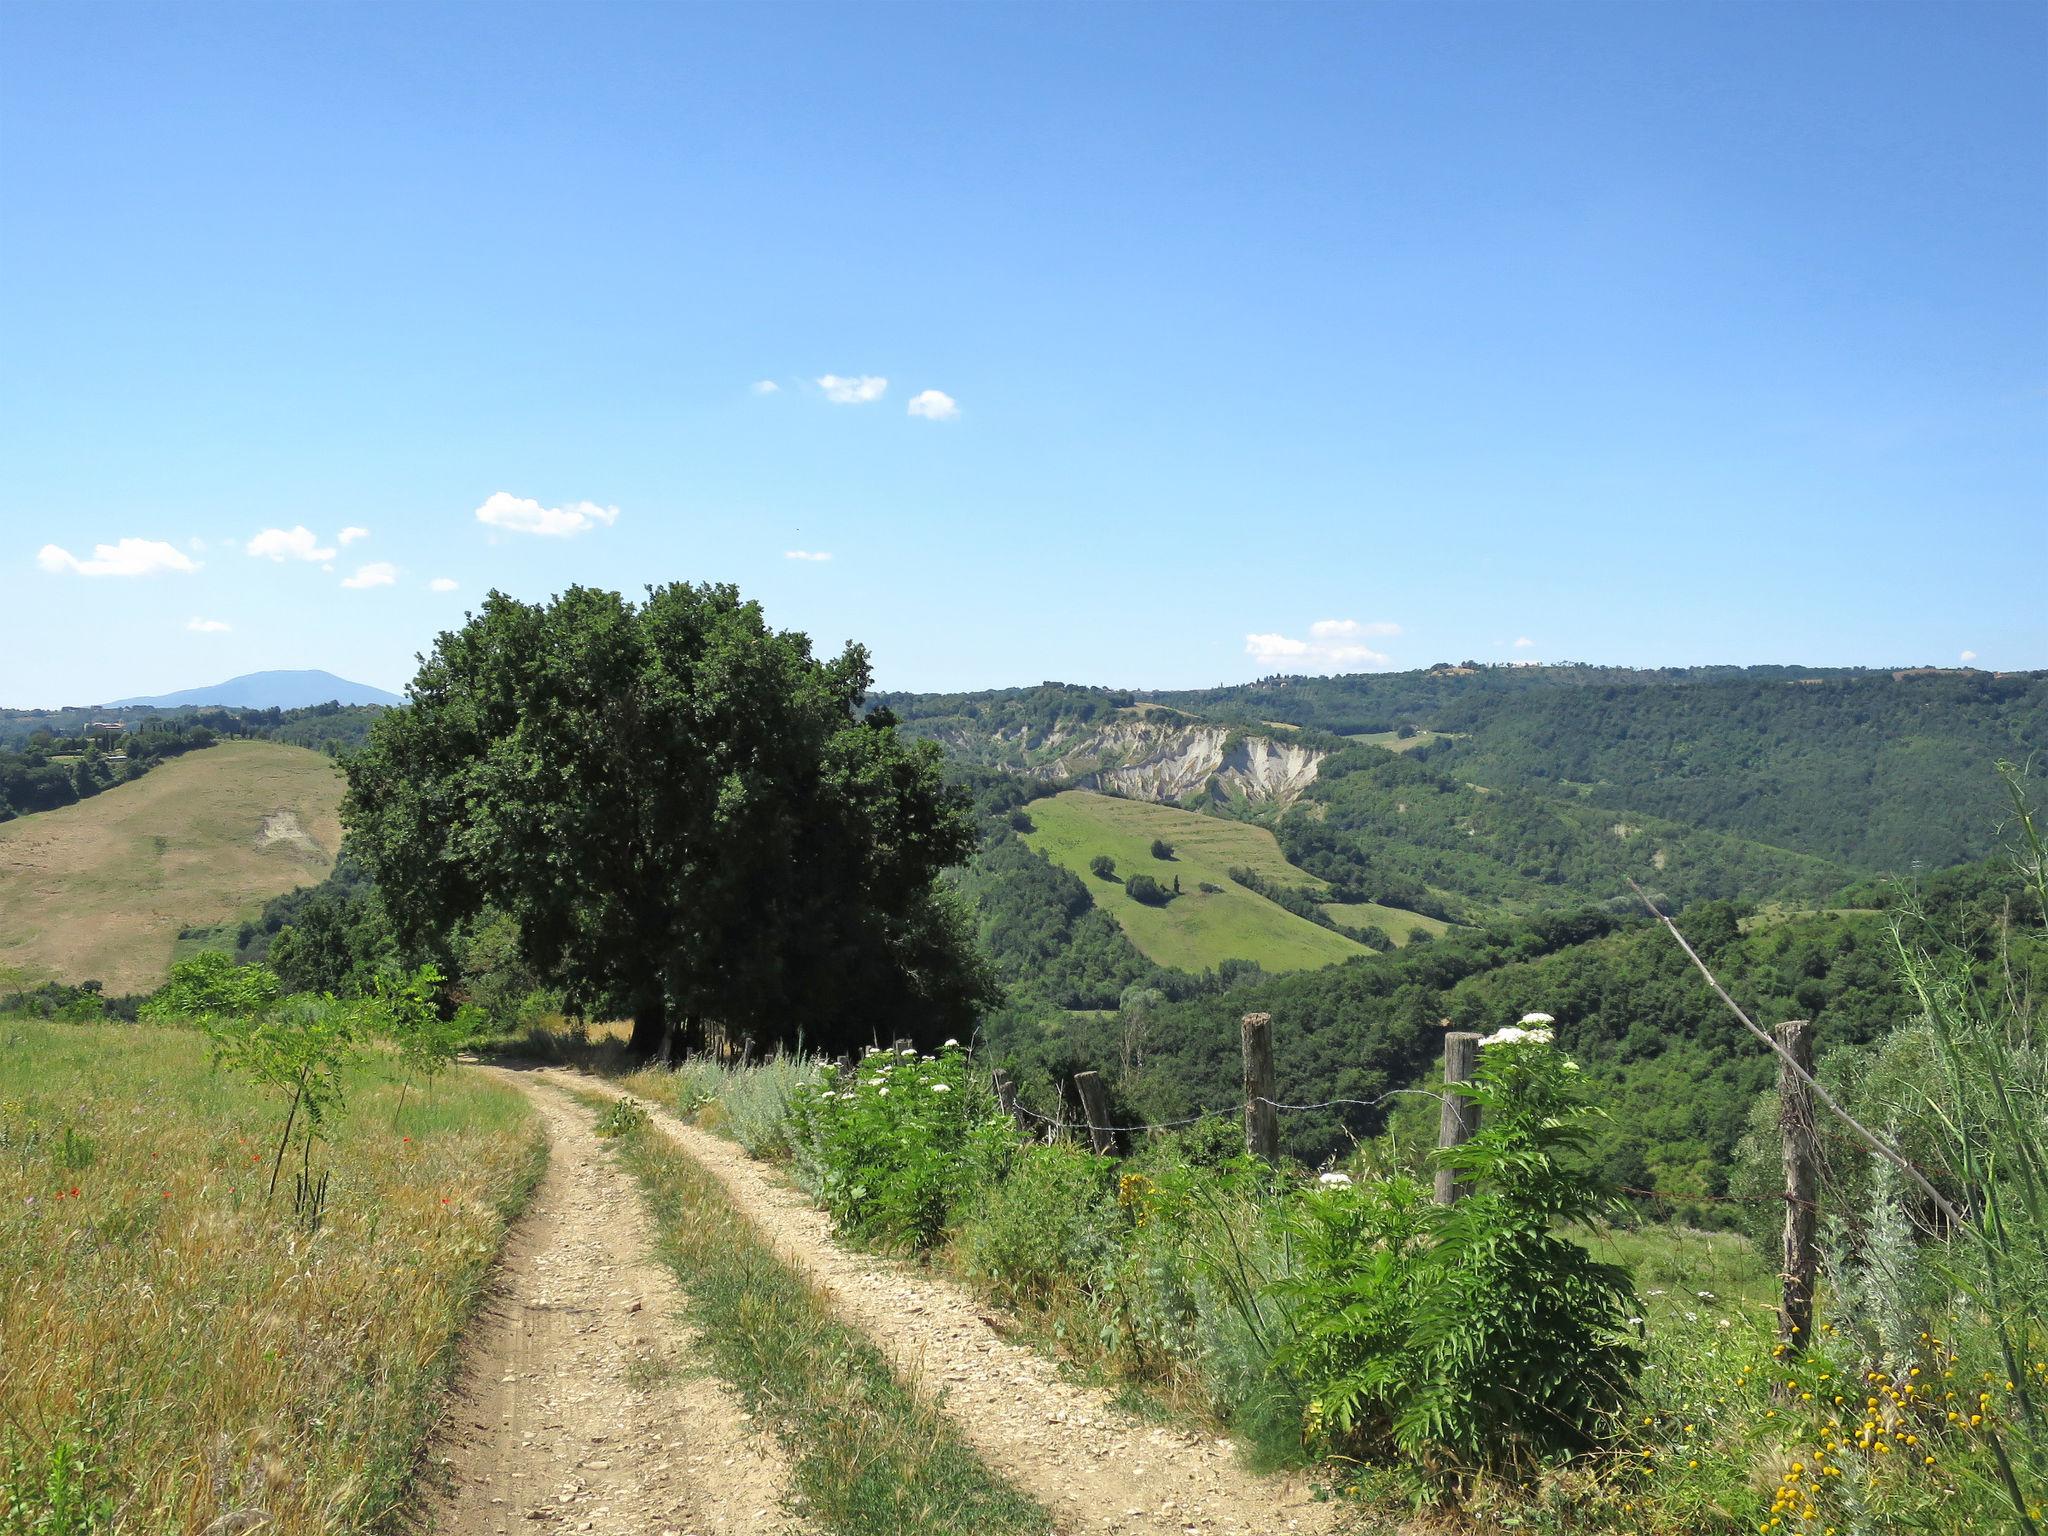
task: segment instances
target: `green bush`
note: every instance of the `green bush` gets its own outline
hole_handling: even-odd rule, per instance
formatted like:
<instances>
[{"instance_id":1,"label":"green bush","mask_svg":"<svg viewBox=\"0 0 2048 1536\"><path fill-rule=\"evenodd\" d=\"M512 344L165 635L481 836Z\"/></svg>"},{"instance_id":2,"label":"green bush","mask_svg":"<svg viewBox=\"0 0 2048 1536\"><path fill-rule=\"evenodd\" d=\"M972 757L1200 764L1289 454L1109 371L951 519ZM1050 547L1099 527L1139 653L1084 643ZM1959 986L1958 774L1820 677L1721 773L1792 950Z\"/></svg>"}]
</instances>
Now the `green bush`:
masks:
<instances>
[{"instance_id":1,"label":"green bush","mask_svg":"<svg viewBox=\"0 0 2048 1536\"><path fill-rule=\"evenodd\" d=\"M1155 906L1165 906L1170 899L1169 894L1152 875L1132 874L1125 882L1125 892L1127 896L1144 904Z\"/></svg>"},{"instance_id":2,"label":"green bush","mask_svg":"<svg viewBox=\"0 0 2048 1536\"><path fill-rule=\"evenodd\" d=\"M1091 858L1089 866L1092 873L1099 879L1110 880L1114 878L1116 866L1114 858L1105 854L1097 854Z\"/></svg>"},{"instance_id":3,"label":"green bush","mask_svg":"<svg viewBox=\"0 0 2048 1536\"><path fill-rule=\"evenodd\" d=\"M1302 1201L1293 1219L1302 1250L1297 1271L1279 1287L1292 1309L1296 1337L1279 1351L1280 1363L1298 1375L1309 1398L1309 1433L1331 1447L1399 1452L1437 1488L1475 1471L1528 1472L1543 1460L1590 1450L1614 1438L1644 1358L1627 1325L1636 1297L1627 1270L1596 1260L1560 1228L1598 1219L1607 1202L1589 1167L1598 1115L1584 1097L1576 1066L1550 1047L1548 1032L1503 1031L1504 1039L1482 1051L1476 1081L1455 1089L1480 1106L1480 1128L1469 1142L1438 1156L1472 1191L1453 1207L1433 1206L1419 1181L1400 1176L1354 1185L1337 1175Z\"/></svg>"},{"instance_id":4,"label":"green bush","mask_svg":"<svg viewBox=\"0 0 2048 1536\"><path fill-rule=\"evenodd\" d=\"M970 1083L965 1054L951 1041L938 1057L920 1057L914 1050L869 1051L850 1086L806 1085L794 1091L792 1107L801 1171L808 1186L845 1234L870 1242L929 1250L941 1239L948 1220L1007 1159L1015 1145L1015 1129L998 1114L988 1092Z\"/></svg>"},{"instance_id":5,"label":"green bush","mask_svg":"<svg viewBox=\"0 0 2048 1536\"><path fill-rule=\"evenodd\" d=\"M1015 1306L1044 1307L1058 1296L1088 1288L1120 1259L1124 1221L1118 1206L1115 1161L1067 1146L1029 1145L1017 1148L1004 1177L982 1193L973 1204L957 1238L960 1261L975 1282L1002 1301Z\"/></svg>"}]
</instances>

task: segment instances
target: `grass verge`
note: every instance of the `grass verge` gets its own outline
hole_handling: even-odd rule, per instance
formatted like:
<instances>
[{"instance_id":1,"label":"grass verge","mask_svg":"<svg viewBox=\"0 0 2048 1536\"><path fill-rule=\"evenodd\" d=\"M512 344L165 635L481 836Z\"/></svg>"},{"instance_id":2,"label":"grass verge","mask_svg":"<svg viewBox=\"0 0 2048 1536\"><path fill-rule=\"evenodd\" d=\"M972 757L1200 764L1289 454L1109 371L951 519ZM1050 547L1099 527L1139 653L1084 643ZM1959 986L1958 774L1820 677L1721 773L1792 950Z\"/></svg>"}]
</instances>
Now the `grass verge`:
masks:
<instances>
[{"instance_id":1,"label":"grass verge","mask_svg":"<svg viewBox=\"0 0 2048 1536\"><path fill-rule=\"evenodd\" d=\"M315 1233L295 1218L288 1185L264 1200L282 1106L238 1081L213 1074L199 1033L157 1027L0 1020L0 1534L199 1530L232 1511L260 1511L275 1536L380 1529L392 1519L413 1477L463 1325L480 1294L508 1223L530 1194L547 1156L539 1123L518 1093L461 1073L409 1098L402 1127L391 1124L399 1089L373 1060L350 1073L349 1102L315 1159L331 1172L324 1219Z\"/></svg>"},{"instance_id":2,"label":"grass verge","mask_svg":"<svg viewBox=\"0 0 2048 1536\"><path fill-rule=\"evenodd\" d=\"M656 1222L658 1254L677 1274L714 1369L740 1392L752 1411L774 1427L790 1454L797 1490L809 1512L841 1536L994 1536L1004 1533L1041 1533L1052 1527L1048 1513L994 1475L962 1440L938 1407L895 1379L881 1353L865 1338L834 1321L820 1295L778 1259L730 1201L719 1182L660 1132L642 1126L618 1139L620 1159L640 1182ZM604 1095L578 1094L596 1107L611 1103Z\"/></svg>"}]
</instances>

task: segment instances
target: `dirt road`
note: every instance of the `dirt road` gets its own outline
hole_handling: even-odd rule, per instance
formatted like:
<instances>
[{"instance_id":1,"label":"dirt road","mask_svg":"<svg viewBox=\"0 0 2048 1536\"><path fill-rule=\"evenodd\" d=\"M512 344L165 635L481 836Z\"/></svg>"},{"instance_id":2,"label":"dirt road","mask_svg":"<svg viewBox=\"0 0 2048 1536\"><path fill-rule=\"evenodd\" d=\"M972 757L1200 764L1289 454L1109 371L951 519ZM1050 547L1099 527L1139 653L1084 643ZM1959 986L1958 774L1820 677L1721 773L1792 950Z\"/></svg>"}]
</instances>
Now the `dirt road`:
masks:
<instances>
[{"instance_id":1,"label":"dirt road","mask_svg":"<svg viewBox=\"0 0 2048 1536\"><path fill-rule=\"evenodd\" d=\"M1276 1536L1340 1531L1339 1509L1314 1501L1304 1480L1254 1476L1242 1467L1232 1444L1212 1436L1140 1422L1094 1390L1065 1380L1044 1356L1004 1340L984 1318L988 1311L964 1290L927 1270L842 1248L832 1240L826 1218L767 1166L753 1161L738 1147L654 1109L655 1124L712 1173L785 1261L823 1290L840 1319L876 1340L902 1378L940 1397L970 1443L989 1465L1053 1513L1058 1531L1069 1536L1190 1536ZM594 1081L566 1069L549 1069L534 1076L587 1087Z\"/></svg>"},{"instance_id":2,"label":"dirt road","mask_svg":"<svg viewBox=\"0 0 2048 1536\"><path fill-rule=\"evenodd\" d=\"M431 1529L446 1536L537 1536L549 1532L592 1532L604 1536L771 1536L808 1529L785 1509L786 1469L773 1435L757 1432L730 1389L693 1369L693 1334L679 1316L676 1281L652 1256L651 1233L636 1186L603 1154L589 1110L530 1074L484 1068L526 1091L547 1125L551 1146L549 1170L507 1244L495 1293L472 1331L460 1390L432 1456L444 1462L446 1489L428 1502Z\"/></svg>"}]
</instances>

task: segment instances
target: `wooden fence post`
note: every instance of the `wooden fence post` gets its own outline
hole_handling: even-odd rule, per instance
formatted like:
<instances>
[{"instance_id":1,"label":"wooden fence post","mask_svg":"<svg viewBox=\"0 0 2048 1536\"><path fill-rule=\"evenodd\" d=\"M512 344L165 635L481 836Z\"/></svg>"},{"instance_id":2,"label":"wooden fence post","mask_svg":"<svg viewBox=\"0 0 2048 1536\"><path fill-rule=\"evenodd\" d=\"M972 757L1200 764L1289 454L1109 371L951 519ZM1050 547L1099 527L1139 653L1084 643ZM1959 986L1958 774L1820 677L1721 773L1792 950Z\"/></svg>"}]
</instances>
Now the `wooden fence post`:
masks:
<instances>
[{"instance_id":1,"label":"wooden fence post","mask_svg":"<svg viewBox=\"0 0 2048 1536\"><path fill-rule=\"evenodd\" d=\"M1113 1154L1115 1147L1114 1134L1110 1126L1110 1119L1105 1091L1096 1072L1088 1071L1075 1074L1074 1082L1080 1096L1094 1152L1101 1155Z\"/></svg>"},{"instance_id":2,"label":"wooden fence post","mask_svg":"<svg viewBox=\"0 0 2048 1536\"><path fill-rule=\"evenodd\" d=\"M1782 1299L1779 1335L1793 1353L1808 1344L1813 1322L1813 1298L1818 1266L1816 1235L1817 1149L1812 1092L1806 1080L1782 1061L1779 1068L1780 1116L1785 1203L1782 1249ZM1814 1059L1813 1033L1808 1021L1788 1021L1775 1026L1776 1041L1806 1073L1811 1073Z\"/></svg>"},{"instance_id":3,"label":"wooden fence post","mask_svg":"<svg viewBox=\"0 0 2048 1536\"><path fill-rule=\"evenodd\" d=\"M1277 1165L1279 1152L1277 1110L1274 1106L1274 1070L1270 1015L1262 1012L1244 1014L1241 1021L1244 1088L1245 1096L1244 1123L1247 1151L1270 1165Z\"/></svg>"},{"instance_id":4,"label":"wooden fence post","mask_svg":"<svg viewBox=\"0 0 2048 1536\"><path fill-rule=\"evenodd\" d=\"M1016 1085L1007 1071L1001 1068L995 1068L992 1075L993 1091L1000 1109L1012 1119L1020 1131L1029 1134L1031 1127L1027 1116L1019 1104Z\"/></svg>"},{"instance_id":5,"label":"wooden fence post","mask_svg":"<svg viewBox=\"0 0 2048 1536\"><path fill-rule=\"evenodd\" d=\"M1454 1148L1469 1140L1477 1127L1478 1106L1451 1090L1451 1084L1470 1082L1475 1075L1480 1037L1476 1032L1452 1031L1444 1036L1444 1094L1440 1117L1439 1150ZM1434 1197L1436 1204L1452 1205L1467 1192L1467 1187L1457 1180L1451 1170L1440 1167L1435 1174Z\"/></svg>"}]
</instances>

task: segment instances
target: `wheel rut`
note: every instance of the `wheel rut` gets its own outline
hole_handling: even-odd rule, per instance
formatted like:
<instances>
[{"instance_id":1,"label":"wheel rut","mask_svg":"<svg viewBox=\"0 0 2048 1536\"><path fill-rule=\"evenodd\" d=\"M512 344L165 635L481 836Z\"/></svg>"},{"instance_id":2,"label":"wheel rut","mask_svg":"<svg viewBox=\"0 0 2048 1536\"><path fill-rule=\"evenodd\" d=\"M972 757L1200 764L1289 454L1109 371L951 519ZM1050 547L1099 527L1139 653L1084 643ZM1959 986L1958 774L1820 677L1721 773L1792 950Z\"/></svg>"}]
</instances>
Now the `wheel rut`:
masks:
<instances>
[{"instance_id":1,"label":"wheel rut","mask_svg":"<svg viewBox=\"0 0 2048 1536\"><path fill-rule=\"evenodd\" d=\"M772 1435L757 1429L734 1392L695 1367L695 1334L680 1315L681 1291L653 1253L651 1225L636 1189L602 1152L590 1111L532 1073L480 1067L525 1092L547 1127L549 1165L528 1209L510 1233L492 1293L471 1329L456 1393L431 1456L445 1475L427 1501L428 1528L445 1536L539 1536L551 1532L592 1532L602 1536L778 1536L811 1528L788 1512L788 1467Z\"/></svg>"}]
</instances>

